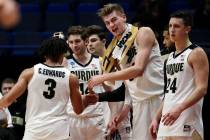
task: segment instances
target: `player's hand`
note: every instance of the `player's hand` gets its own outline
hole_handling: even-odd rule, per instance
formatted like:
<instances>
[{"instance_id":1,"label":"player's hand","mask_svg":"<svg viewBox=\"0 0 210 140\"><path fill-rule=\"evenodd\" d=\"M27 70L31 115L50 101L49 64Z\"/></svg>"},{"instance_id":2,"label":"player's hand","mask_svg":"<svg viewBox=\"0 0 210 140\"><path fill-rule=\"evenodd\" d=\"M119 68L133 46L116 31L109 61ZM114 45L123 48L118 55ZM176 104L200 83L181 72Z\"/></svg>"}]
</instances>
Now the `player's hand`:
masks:
<instances>
[{"instance_id":1,"label":"player's hand","mask_svg":"<svg viewBox=\"0 0 210 140\"><path fill-rule=\"evenodd\" d=\"M102 75L94 75L96 76L92 76L89 80L88 83L88 87L89 89L93 89L93 87L101 84L104 82L103 77Z\"/></svg>"},{"instance_id":2,"label":"player's hand","mask_svg":"<svg viewBox=\"0 0 210 140\"><path fill-rule=\"evenodd\" d=\"M109 133L112 134L117 130L117 125L114 120L114 119L112 120L108 123L107 128Z\"/></svg>"},{"instance_id":3,"label":"player's hand","mask_svg":"<svg viewBox=\"0 0 210 140\"><path fill-rule=\"evenodd\" d=\"M173 124L178 118L182 112L183 110L181 105L177 105L173 108L167 113L163 115L161 121L165 126L169 126Z\"/></svg>"},{"instance_id":4,"label":"player's hand","mask_svg":"<svg viewBox=\"0 0 210 140\"><path fill-rule=\"evenodd\" d=\"M86 104L89 105L94 105L97 101L98 103L99 96L98 98L98 94L96 94L92 91L88 93L89 94L84 95L83 100L85 100Z\"/></svg>"},{"instance_id":5,"label":"player's hand","mask_svg":"<svg viewBox=\"0 0 210 140\"><path fill-rule=\"evenodd\" d=\"M151 135L155 140L157 138L157 134L159 123L156 119L153 119L151 124L150 125L149 130Z\"/></svg>"}]
</instances>

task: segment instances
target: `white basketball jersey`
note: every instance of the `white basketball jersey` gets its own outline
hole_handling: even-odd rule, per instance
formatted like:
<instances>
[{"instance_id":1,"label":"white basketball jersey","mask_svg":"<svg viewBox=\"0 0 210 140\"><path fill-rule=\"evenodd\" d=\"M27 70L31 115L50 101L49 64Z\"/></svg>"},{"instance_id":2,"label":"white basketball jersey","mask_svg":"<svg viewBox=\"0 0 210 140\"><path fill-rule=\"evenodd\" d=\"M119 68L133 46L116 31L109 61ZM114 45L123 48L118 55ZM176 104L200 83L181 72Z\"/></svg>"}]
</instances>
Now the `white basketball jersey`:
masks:
<instances>
[{"instance_id":1,"label":"white basketball jersey","mask_svg":"<svg viewBox=\"0 0 210 140\"><path fill-rule=\"evenodd\" d=\"M65 68L60 66L54 67L48 66L42 63L34 65L34 73L28 85L28 93L26 111L26 126L25 137L32 134L36 137L42 139L47 139L45 140L51 139L51 140L68 138L69 134L68 120L68 116L66 110L68 101L70 97L69 82L69 78L70 72ZM62 125L65 131L60 132L59 128L55 127Z\"/></svg>"},{"instance_id":2,"label":"white basketball jersey","mask_svg":"<svg viewBox=\"0 0 210 140\"><path fill-rule=\"evenodd\" d=\"M192 94L195 88L195 82L193 69L191 67L188 62L188 57L192 51L193 50L189 47L188 47L180 53L176 55L175 54L174 52L169 55L166 65L167 84L166 91L162 113L163 115L173 108L175 106L182 103L187 98ZM203 99L202 99L194 105L182 112L178 119L175 121L173 125L169 126L164 126L161 122L159 127L158 136L191 136L192 133L195 128L203 138L203 127L201 113L202 115L202 107Z\"/></svg>"},{"instance_id":3,"label":"white basketball jersey","mask_svg":"<svg viewBox=\"0 0 210 140\"><path fill-rule=\"evenodd\" d=\"M130 96L126 87L125 92L125 101L115 102L108 102L110 110L110 114L111 112L110 117L112 118L119 114L122 111L124 104L130 105L131 107L131 101ZM118 128L124 127L131 126L130 119L130 113L128 113L128 115L124 118L120 124L118 124ZM116 89L120 87L122 85L123 81L115 81L115 84L114 89Z\"/></svg>"},{"instance_id":4,"label":"white basketball jersey","mask_svg":"<svg viewBox=\"0 0 210 140\"><path fill-rule=\"evenodd\" d=\"M139 101L150 98L151 97L155 95L158 95L163 94L164 85L163 70L163 63L160 56L161 56L160 53L158 42L156 40L155 44L152 49L151 52L149 59L149 61L146 67L142 76L127 80L126 79L126 83L133 101ZM133 65L134 65L135 60L137 53L137 52L141 51L141 47L137 46L137 45L135 42L134 45L128 50L127 55L125 58L125 63L121 65L122 69L127 68Z\"/></svg>"},{"instance_id":5,"label":"white basketball jersey","mask_svg":"<svg viewBox=\"0 0 210 140\"><path fill-rule=\"evenodd\" d=\"M80 85L80 90L82 94L87 94L88 90L87 85L88 80L92 77L90 76L99 75L101 71L100 67L99 58L96 57L92 55L90 60L87 64L83 65L78 62L74 57L72 57L69 59L68 60L68 67L71 73L75 74L78 77ZM94 116L99 116L103 115L103 109L104 109L103 105L104 104L99 102L94 105L91 105L85 108L85 109L80 115L76 115L73 110L72 105L70 105L68 109L68 113L73 116ZM101 93L102 91L102 87L99 86L93 90L97 93Z\"/></svg>"}]
</instances>

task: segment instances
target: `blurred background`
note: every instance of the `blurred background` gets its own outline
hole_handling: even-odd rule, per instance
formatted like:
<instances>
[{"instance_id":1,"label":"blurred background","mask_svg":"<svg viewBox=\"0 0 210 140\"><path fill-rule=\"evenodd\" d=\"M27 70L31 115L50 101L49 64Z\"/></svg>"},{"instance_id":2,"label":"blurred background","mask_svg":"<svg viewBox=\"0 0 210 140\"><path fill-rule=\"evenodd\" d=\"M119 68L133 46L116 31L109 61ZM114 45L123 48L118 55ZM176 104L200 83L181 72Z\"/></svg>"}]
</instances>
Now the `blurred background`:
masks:
<instances>
[{"instance_id":1,"label":"blurred background","mask_svg":"<svg viewBox=\"0 0 210 140\"><path fill-rule=\"evenodd\" d=\"M125 10L129 22L142 26L150 26L155 32L161 46L162 48L162 32L164 28L168 24L169 16L174 11L182 9L189 10L194 14L194 23L193 32L191 32L191 40L199 45L206 47L210 47L210 0L136 0L18 0L21 12L21 20L17 26L9 30L1 29L0 32L0 63L1 67L0 76L0 82L5 77L11 76L15 78L23 68L29 67L37 62L36 51L43 39L50 37L54 31L62 31L65 33L69 26L76 25L83 25L85 26L95 24L100 25L104 27L104 25L96 13L99 8L103 5L110 2L115 2L121 4Z\"/></svg>"},{"instance_id":2,"label":"blurred background","mask_svg":"<svg viewBox=\"0 0 210 140\"><path fill-rule=\"evenodd\" d=\"M161 48L163 48L163 31L168 24L170 14L178 10L189 10L194 15L194 25L190 37L191 41L199 45L205 49L210 58L210 0L17 0L20 7L21 19L19 23L14 27L9 29L1 28L0 33L0 84L4 78L9 77L15 79L17 79L21 71L26 68L30 67L39 62L37 54L37 49L43 40L51 36L54 32L63 31L65 34L69 26L76 25L81 25L86 26L94 24L102 26L105 29L104 25L100 18L96 14L97 10L107 3L119 3L124 9L127 15L128 22L140 26L149 26L154 30L159 42ZM206 96L205 98L203 116L204 114L204 125L207 131L210 126L209 118L210 114L205 109L209 109L210 97ZM205 133L205 140L207 137L208 133ZM110 34L108 40L110 40L112 36Z\"/></svg>"}]
</instances>

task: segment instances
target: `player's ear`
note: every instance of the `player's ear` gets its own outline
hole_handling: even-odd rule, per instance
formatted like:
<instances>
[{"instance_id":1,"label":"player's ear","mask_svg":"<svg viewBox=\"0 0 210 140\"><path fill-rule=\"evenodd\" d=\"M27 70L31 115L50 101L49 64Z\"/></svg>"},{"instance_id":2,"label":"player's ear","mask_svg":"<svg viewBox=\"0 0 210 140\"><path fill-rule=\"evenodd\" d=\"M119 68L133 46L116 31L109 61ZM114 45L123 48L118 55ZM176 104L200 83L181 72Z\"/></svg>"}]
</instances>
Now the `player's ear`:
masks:
<instances>
[{"instance_id":1,"label":"player's ear","mask_svg":"<svg viewBox=\"0 0 210 140\"><path fill-rule=\"evenodd\" d=\"M188 34L191 30L191 26L187 26L186 34L187 33Z\"/></svg>"},{"instance_id":2,"label":"player's ear","mask_svg":"<svg viewBox=\"0 0 210 140\"><path fill-rule=\"evenodd\" d=\"M106 43L106 39L103 39L102 42L105 46Z\"/></svg>"},{"instance_id":3,"label":"player's ear","mask_svg":"<svg viewBox=\"0 0 210 140\"><path fill-rule=\"evenodd\" d=\"M87 47L88 43L88 39L85 40L85 44Z\"/></svg>"}]
</instances>

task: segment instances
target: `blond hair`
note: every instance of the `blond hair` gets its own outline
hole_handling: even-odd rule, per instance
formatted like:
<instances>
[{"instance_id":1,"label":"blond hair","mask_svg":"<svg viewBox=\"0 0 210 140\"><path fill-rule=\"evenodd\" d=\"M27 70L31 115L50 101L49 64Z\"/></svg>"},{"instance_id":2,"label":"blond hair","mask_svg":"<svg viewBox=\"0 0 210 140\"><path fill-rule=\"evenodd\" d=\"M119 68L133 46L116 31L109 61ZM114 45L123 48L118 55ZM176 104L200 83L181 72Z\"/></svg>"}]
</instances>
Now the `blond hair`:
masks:
<instances>
[{"instance_id":1,"label":"blond hair","mask_svg":"<svg viewBox=\"0 0 210 140\"><path fill-rule=\"evenodd\" d=\"M97 15L102 18L103 17L108 15L114 11L117 11L123 14L125 14L124 10L119 4L115 3L110 3L105 5L100 9L98 10Z\"/></svg>"}]
</instances>

